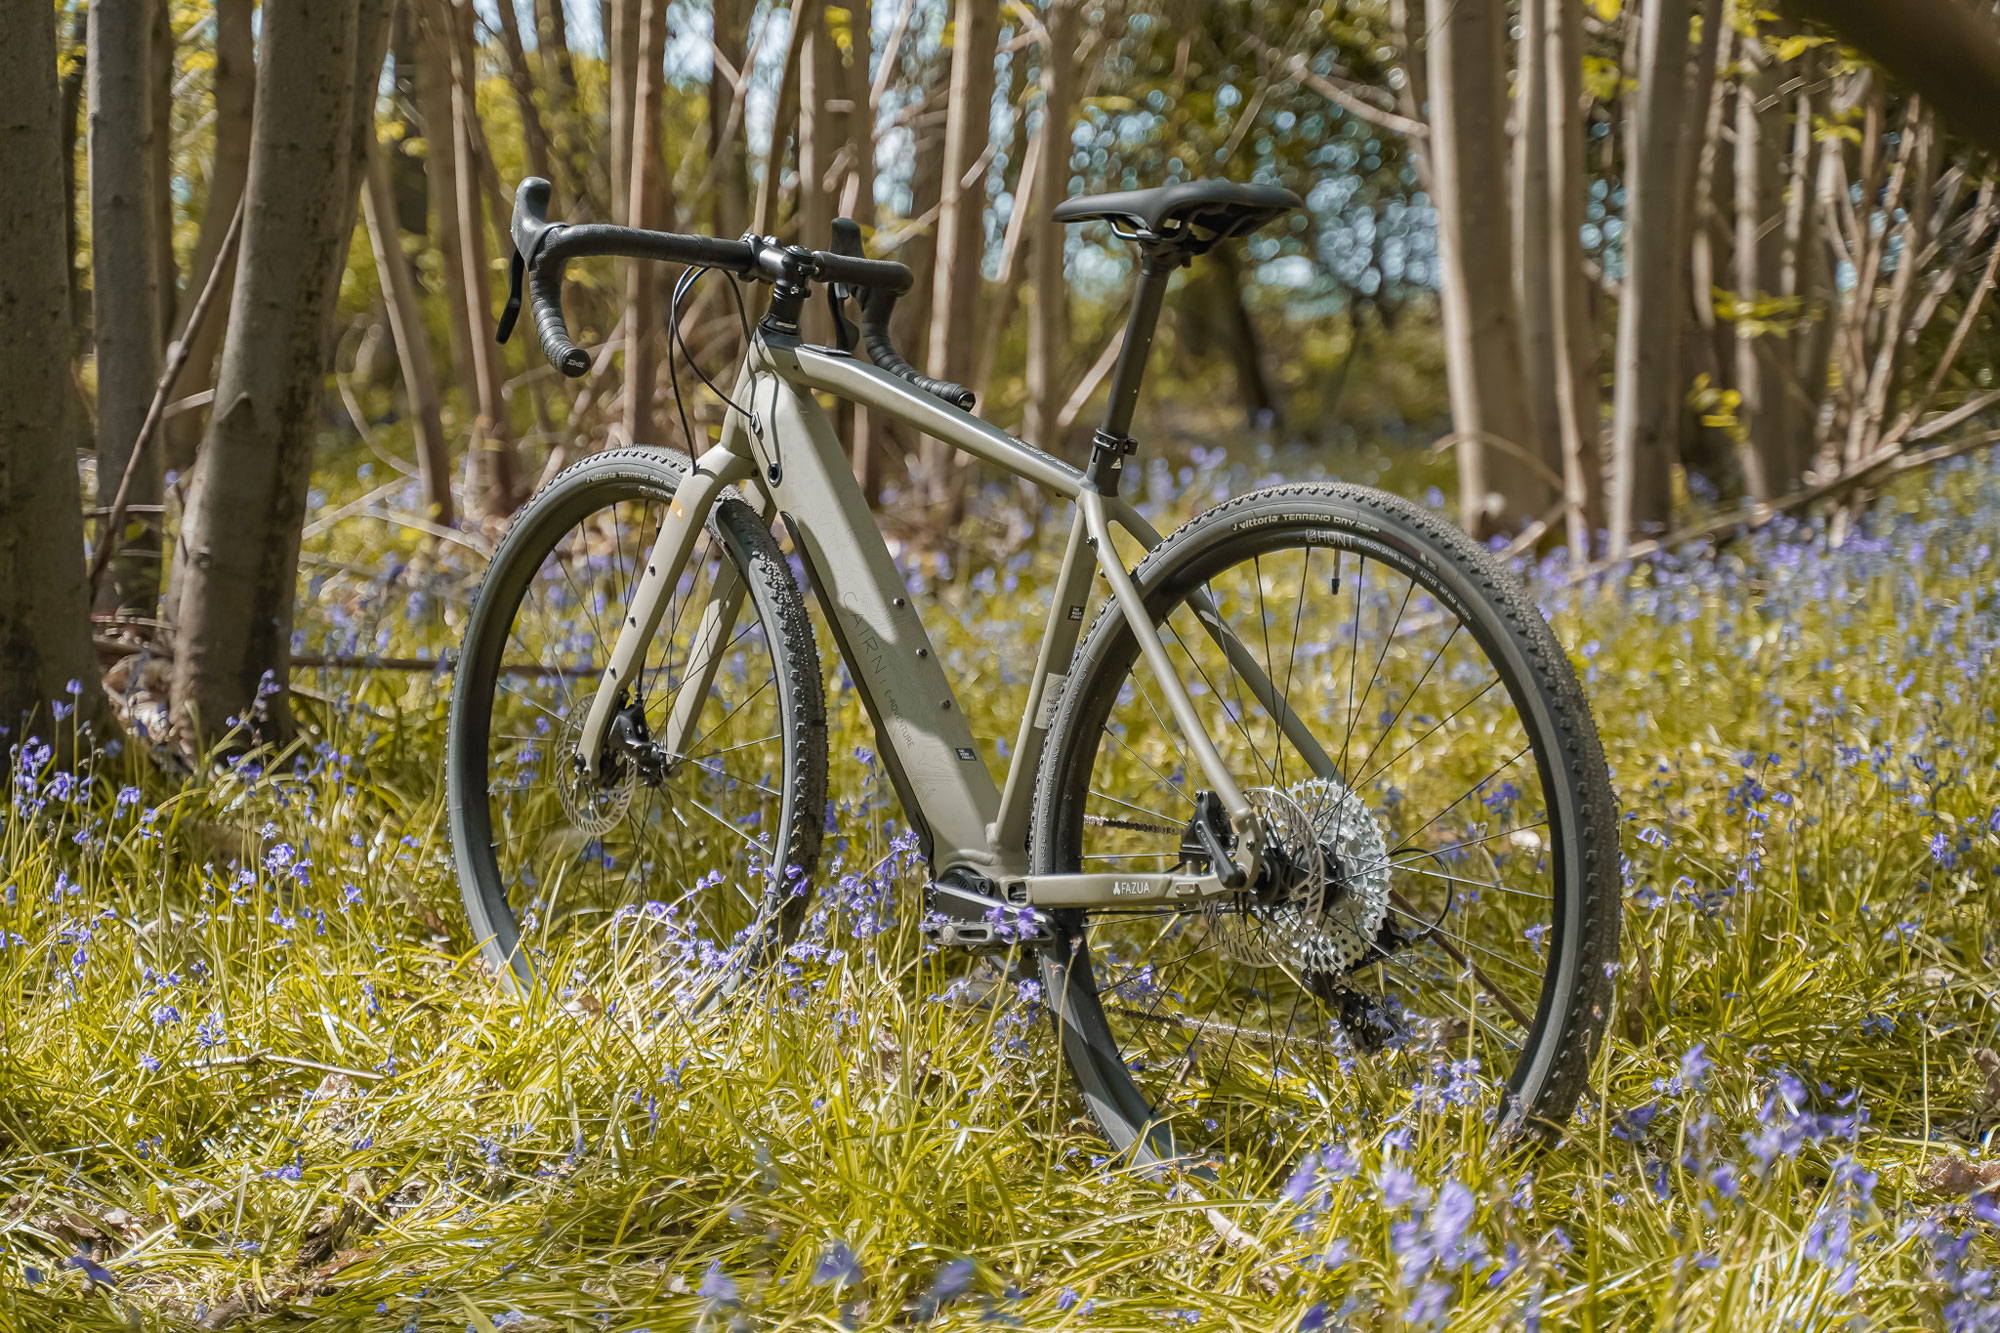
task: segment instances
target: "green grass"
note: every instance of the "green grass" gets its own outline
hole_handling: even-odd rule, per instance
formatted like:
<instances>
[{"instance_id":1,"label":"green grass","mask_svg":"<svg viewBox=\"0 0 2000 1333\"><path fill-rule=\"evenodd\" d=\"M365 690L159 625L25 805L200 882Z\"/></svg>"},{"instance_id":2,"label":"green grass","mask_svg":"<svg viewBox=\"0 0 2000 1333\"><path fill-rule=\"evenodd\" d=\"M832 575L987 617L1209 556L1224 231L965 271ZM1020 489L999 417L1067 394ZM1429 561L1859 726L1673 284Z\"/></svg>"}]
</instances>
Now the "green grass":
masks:
<instances>
[{"instance_id":1,"label":"green grass","mask_svg":"<svg viewBox=\"0 0 2000 1333\"><path fill-rule=\"evenodd\" d=\"M1801 533L1543 594L1594 703L1627 818L1628 918L1618 997L1588 1103L1564 1144L1543 1154L1493 1151L1475 1105L1364 1076L1316 1118L1203 1187L1110 1163L1066 1085L1043 1024L1012 1002L951 999L966 962L925 952L914 931L918 871L893 852L894 804L852 752L870 739L843 676L830 672L838 826L827 954L800 959L746 1001L693 1021L661 1004L641 974L510 999L468 957L440 823L443 690L422 673L309 674L309 739L287 761L170 786L127 755L98 757L83 783L32 770L0 823L0 1324L11 1328L244 1326L307 1319L366 1328L958 1328L996 1320L1039 1329L1545 1328L1994 1328L1991 1210L1926 1184L1937 1160L1983 1161L1995 1114L1973 1052L1997 1045L1991 898L2000 800L1998 469L1979 462L1889 499L1838 550ZM433 652L456 635L472 553L382 554L380 524L344 522L309 544L313 642L338 651ZM947 582L932 629L984 736L1009 735L1027 668L1001 669L1051 554L1039 549L1009 574ZM885 885L902 904L880 933L856 922ZM1255 474L1200 474L1192 491L1248 485ZM82 1253L109 1273L109 1286L66 1261Z\"/></svg>"}]
</instances>

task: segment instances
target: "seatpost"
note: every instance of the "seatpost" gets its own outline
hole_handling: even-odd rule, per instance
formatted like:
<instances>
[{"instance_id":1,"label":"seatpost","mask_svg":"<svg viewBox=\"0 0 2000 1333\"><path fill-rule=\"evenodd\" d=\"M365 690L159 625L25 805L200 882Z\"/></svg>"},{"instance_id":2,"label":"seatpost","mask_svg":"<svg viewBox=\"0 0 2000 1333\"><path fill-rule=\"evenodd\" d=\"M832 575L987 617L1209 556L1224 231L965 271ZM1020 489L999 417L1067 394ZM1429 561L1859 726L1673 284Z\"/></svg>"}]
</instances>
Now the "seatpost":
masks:
<instances>
[{"instance_id":1,"label":"seatpost","mask_svg":"<svg viewBox=\"0 0 2000 1333\"><path fill-rule=\"evenodd\" d=\"M1129 433L1167 285L1172 271L1187 262L1188 256L1182 246L1143 238L1139 246L1140 265L1122 344L1114 372L1102 425L1095 432L1085 476L1092 489L1106 496L1118 494L1124 458L1137 449Z\"/></svg>"}]
</instances>

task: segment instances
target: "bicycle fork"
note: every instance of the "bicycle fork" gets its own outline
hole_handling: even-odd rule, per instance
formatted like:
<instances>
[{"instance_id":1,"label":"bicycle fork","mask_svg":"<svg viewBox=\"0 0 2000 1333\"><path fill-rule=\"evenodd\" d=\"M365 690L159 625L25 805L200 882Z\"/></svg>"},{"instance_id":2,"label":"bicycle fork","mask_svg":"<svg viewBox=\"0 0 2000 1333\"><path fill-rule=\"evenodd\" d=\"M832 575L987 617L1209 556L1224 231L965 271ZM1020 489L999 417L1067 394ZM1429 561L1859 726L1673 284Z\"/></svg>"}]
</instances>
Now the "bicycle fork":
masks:
<instances>
[{"instance_id":1,"label":"bicycle fork","mask_svg":"<svg viewBox=\"0 0 2000 1333\"><path fill-rule=\"evenodd\" d=\"M679 576L686 565L710 511L726 489L754 476L754 465L737 437L747 427L732 413L721 441L703 454L677 488L624 611L613 653L593 696L579 740L579 763L585 775L598 778L605 735L613 715L628 701ZM676 695L663 743L671 755L681 752L707 694L744 595L743 584L725 559L717 588L703 612L686 675Z\"/></svg>"}]
</instances>

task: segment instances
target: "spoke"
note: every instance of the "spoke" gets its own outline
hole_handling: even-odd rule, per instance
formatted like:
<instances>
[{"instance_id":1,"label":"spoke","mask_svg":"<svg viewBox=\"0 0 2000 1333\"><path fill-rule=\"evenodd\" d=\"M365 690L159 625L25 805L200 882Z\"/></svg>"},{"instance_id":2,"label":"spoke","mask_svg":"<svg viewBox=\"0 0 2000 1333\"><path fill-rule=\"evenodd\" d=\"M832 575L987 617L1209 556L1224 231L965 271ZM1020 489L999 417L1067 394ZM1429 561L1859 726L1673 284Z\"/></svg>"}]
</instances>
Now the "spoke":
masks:
<instances>
[{"instance_id":1,"label":"spoke","mask_svg":"<svg viewBox=\"0 0 2000 1333\"><path fill-rule=\"evenodd\" d=\"M705 773L721 777L753 787L781 800L784 794L761 782L731 772L716 762L712 763L690 763L690 767Z\"/></svg>"},{"instance_id":2,"label":"spoke","mask_svg":"<svg viewBox=\"0 0 2000 1333\"><path fill-rule=\"evenodd\" d=\"M567 722L564 717L548 708L527 695L507 685L503 681L496 679L495 683L504 691L511 696L540 711L559 724Z\"/></svg>"},{"instance_id":3,"label":"spoke","mask_svg":"<svg viewBox=\"0 0 2000 1333\"><path fill-rule=\"evenodd\" d=\"M1393 767L1404 757L1443 727L1447 725L1501 681L1497 675L1465 701L1378 768L1368 773L1355 784L1356 789L1364 787Z\"/></svg>"},{"instance_id":4,"label":"spoke","mask_svg":"<svg viewBox=\"0 0 2000 1333\"><path fill-rule=\"evenodd\" d=\"M769 850L759 841L748 834L739 826L726 819L697 798L688 794L686 800L711 819L731 832L753 849L763 855L768 864L773 858Z\"/></svg>"},{"instance_id":5,"label":"spoke","mask_svg":"<svg viewBox=\"0 0 2000 1333\"><path fill-rule=\"evenodd\" d=\"M1523 825L1432 849L1415 848L1404 845L1375 861L1353 867L1353 873L1362 873L1386 865L1399 865L1395 858L1406 854L1421 857L1435 857L1447 852L1499 839L1547 825L1549 820L1545 817Z\"/></svg>"},{"instance_id":6,"label":"spoke","mask_svg":"<svg viewBox=\"0 0 2000 1333\"><path fill-rule=\"evenodd\" d=\"M734 745L715 750L683 756L687 762L693 763L703 759L731 753L756 745L782 739L782 733L774 733L767 736L757 738Z\"/></svg>"},{"instance_id":7,"label":"spoke","mask_svg":"<svg viewBox=\"0 0 2000 1333\"><path fill-rule=\"evenodd\" d=\"M1397 900L1401 895L1393 895L1389 910L1425 926L1421 937L1438 940L1440 947L1449 947L1445 942L1449 941L1511 967L1531 977L1541 978L1544 973L1505 955L1445 930L1435 923L1435 919L1418 913L1405 905L1398 905ZM1469 960L1455 954L1456 960L1469 965Z\"/></svg>"},{"instance_id":8,"label":"spoke","mask_svg":"<svg viewBox=\"0 0 2000 1333\"><path fill-rule=\"evenodd\" d=\"M1417 585L1414 580L1406 580L1406 589L1396 614L1384 639L1369 681L1363 691L1354 713L1350 715L1348 733L1343 742L1339 768L1344 771L1354 728L1358 724L1360 711L1365 708L1389 651Z\"/></svg>"},{"instance_id":9,"label":"spoke","mask_svg":"<svg viewBox=\"0 0 2000 1333\"><path fill-rule=\"evenodd\" d=\"M1379 958L1378 962L1395 964L1409 971L1418 984L1429 990L1455 992L1449 976L1441 972L1428 977L1417 970L1415 962L1407 953ZM1470 1002L1463 1006L1463 1013L1476 1024L1484 1028L1505 1047L1512 1050L1519 1050L1522 1042L1480 1013ZM1524 1034L1530 1025L1517 1007L1490 986L1483 982L1483 986L1520 1022ZM1459 958L1459 965L1477 976L1478 968Z\"/></svg>"},{"instance_id":10,"label":"spoke","mask_svg":"<svg viewBox=\"0 0 2000 1333\"><path fill-rule=\"evenodd\" d=\"M1086 826L1105 827L1179 837L1185 828L1145 823L1106 815L1086 813L1082 817L1082 821Z\"/></svg>"},{"instance_id":11,"label":"spoke","mask_svg":"<svg viewBox=\"0 0 2000 1333\"><path fill-rule=\"evenodd\" d=\"M713 736L738 712L758 697L776 681L775 668L773 673L754 691L733 707L713 726L695 740L693 748L698 747Z\"/></svg>"},{"instance_id":12,"label":"spoke","mask_svg":"<svg viewBox=\"0 0 2000 1333\"><path fill-rule=\"evenodd\" d=\"M752 614L728 642L709 654L719 662L752 628L761 628L762 621L756 614ZM681 693L691 683L685 671L681 681L672 687L662 701L664 715L669 719L673 714L674 706Z\"/></svg>"},{"instance_id":13,"label":"spoke","mask_svg":"<svg viewBox=\"0 0 2000 1333\"><path fill-rule=\"evenodd\" d=\"M1452 629L1430 658L1384 730L1371 747L1368 753L1355 767L1365 772L1383 743L1394 733L1395 727L1411 704L1421 692L1430 675L1463 626L1462 622L1454 621Z\"/></svg>"},{"instance_id":14,"label":"spoke","mask_svg":"<svg viewBox=\"0 0 2000 1333\"><path fill-rule=\"evenodd\" d=\"M1174 641L1200 676L1209 693L1244 738L1253 761L1262 762L1275 781L1275 772L1268 760L1263 760L1247 725L1247 712L1241 707L1240 684L1238 680L1238 709L1232 714L1227 699L1217 687L1177 628L1162 623L1172 635ZM1211 583L1204 583L1203 587L1208 596L1216 623L1223 634L1240 639L1223 618L1219 601L1215 597Z\"/></svg>"},{"instance_id":15,"label":"spoke","mask_svg":"<svg viewBox=\"0 0 2000 1333\"><path fill-rule=\"evenodd\" d=\"M1526 744L1510 758L1499 765L1475 783L1401 841L1407 842L1421 834L1468 797L1475 793L1526 755L1532 746Z\"/></svg>"},{"instance_id":16,"label":"spoke","mask_svg":"<svg viewBox=\"0 0 2000 1333\"><path fill-rule=\"evenodd\" d=\"M1355 717L1355 684L1358 671L1358 658L1361 644L1359 625L1364 600L1366 559L1358 554L1354 594L1354 610L1351 628L1349 689L1346 715L1347 721L1339 768L1344 771L1348 745L1352 735Z\"/></svg>"},{"instance_id":17,"label":"spoke","mask_svg":"<svg viewBox=\"0 0 2000 1333\"><path fill-rule=\"evenodd\" d=\"M1290 1040L1289 1034L1275 1034L1267 1030L1244 1027L1211 1020L1192 1018L1184 1014L1162 1015L1121 1005L1106 1006L1107 1012L1119 1013L1157 1025L1170 1025L1192 1030L1200 1034L1227 1033L1233 1038L1244 1037L1263 1042L1284 1042ZM1340 1053L1340 1047L1333 1043L1313 1038L1299 1038L1300 1043L1336 1054ZM1295 1022L1297 1010L1296 1004L1292 1013Z\"/></svg>"},{"instance_id":18,"label":"spoke","mask_svg":"<svg viewBox=\"0 0 2000 1333\"><path fill-rule=\"evenodd\" d=\"M1552 900L1552 895L1514 888L1495 881L1483 881L1463 878L1436 871L1424 870L1409 862L1391 862L1395 869L1406 870L1419 875L1477 888L1491 890L1546 902Z\"/></svg>"},{"instance_id":19,"label":"spoke","mask_svg":"<svg viewBox=\"0 0 2000 1333\"><path fill-rule=\"evenodd\" d=\"M1170 832L1177 835L1182 831L1179 827L1168 827L1170 817L1160 812L1112 796L1093 787L1090 794L1136 812L1147 815L1162 822L1157 826L1161 832Z\"/></svg>"},{"instance_id":20,"label":"spoke","mask_svg":"<svg viewBox=\"0 0 2000 1333\"><path fill-rule=\"evenodd\" d=\"M1106 733L1110 738L1150 772L1155 775L1156 781L1154 785L1162 787L1171 795L1176 796L1190 804L1194 804L1194 799L1186 794L1184 789L1173 784L1154 766L1129 745L1115 732L1108 729Z\"/></svg>"}]
</instances>

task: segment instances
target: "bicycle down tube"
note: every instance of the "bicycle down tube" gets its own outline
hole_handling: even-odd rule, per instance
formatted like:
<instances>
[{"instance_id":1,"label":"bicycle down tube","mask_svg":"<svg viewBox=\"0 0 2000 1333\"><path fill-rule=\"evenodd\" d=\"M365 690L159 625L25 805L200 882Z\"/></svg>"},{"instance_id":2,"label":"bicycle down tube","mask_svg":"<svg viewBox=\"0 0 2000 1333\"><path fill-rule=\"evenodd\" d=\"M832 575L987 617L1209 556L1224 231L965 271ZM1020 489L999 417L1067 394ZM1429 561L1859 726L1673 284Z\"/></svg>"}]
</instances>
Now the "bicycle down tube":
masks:
<instances>
[{"instance_id":1,"label":"bicycle down tube","mask_svg":"<svg viewBox=\"0 0 2000 1333\"><path fill-rule=\"evenodd\" d=\"M709 510L727 487L744 482L785 525L881 741L881 756L935 872L961 864L999 883L1009 900L1034 906L1083 906L1202 896L1228 891L1216 866L1205 872L1027 875L1026 836L1034 772L1083 623L1092 576L1103 576L1208 784L1238 832L1235 871L1248 878L1258 872L1258 821L1196 712L1111 537L1116 527L1150 550L1161 536L1121 498L1099 495L1080 470L845 353L766 333L755 340L735 397L750 408L751 421L731 411L720 442L703 453L677 491L625 607L616 646L591 703L579 747L594 756L663 612ZM855 401L1071 501L1075 510L1004 790L997 788L903 582L814 390ZM724 586L708 603L672 708L666 739L670 754L681 750L741 605L740 593ZM1279 696L1268 675L1203 597L1195 605L1204 629L1314 769L1330 775L1332 763Z\"/></svg>"}]
</instances>

